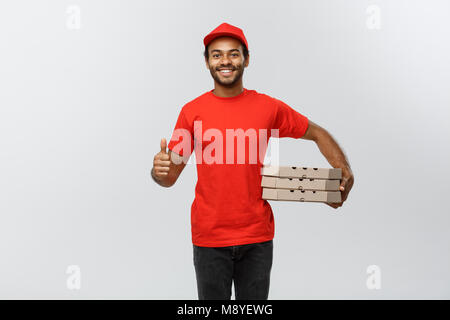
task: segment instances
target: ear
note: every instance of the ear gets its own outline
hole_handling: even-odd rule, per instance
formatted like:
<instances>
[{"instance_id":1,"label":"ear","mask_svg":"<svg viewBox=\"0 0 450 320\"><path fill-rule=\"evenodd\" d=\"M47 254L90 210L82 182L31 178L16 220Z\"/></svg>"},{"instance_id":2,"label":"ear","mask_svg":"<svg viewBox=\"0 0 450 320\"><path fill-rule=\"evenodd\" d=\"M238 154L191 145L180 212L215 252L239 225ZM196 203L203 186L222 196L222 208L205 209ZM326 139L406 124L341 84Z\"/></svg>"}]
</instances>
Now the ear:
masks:
<instances>
[{"instance_id":1,"label":"ear","mask_svg":"<svg viewBox=\"0 0 450 320\"><path fill-rule=\"evenodd\" d=\"M205 61L206 67L209 71L210 68L209 63L207 58L205 56Z\"/></svg>"},{"instance_id":2,"label":"ear","mask_svg":"<svg viewBox=\"0 0 450 320\"><path fill-rule=\"evenodd\" d=\"M249 63L250 55L248 55L246 60L245 58L244 67L248 67Z\"/></svg>"}]
</instances>

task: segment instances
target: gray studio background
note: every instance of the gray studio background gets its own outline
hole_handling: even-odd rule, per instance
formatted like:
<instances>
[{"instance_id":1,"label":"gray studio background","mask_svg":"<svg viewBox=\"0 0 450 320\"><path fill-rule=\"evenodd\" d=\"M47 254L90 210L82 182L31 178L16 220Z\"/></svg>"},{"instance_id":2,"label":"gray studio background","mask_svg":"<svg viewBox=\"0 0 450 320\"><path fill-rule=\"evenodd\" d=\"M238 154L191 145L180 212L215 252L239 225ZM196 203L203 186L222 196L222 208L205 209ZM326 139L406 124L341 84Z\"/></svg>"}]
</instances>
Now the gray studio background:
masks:
<instances>
[{"instance_id":1,"label":"gray studio background","mask_svg":"<svg viewBox=\"0 0 450 320\"><path fill-rule=\"evenodd\" d=\"M172 188L166 189L154 184L149 174L162 137L169 140L181 106L213 87L213 81L204 63L202 38L223 21L242 27L249 42L250 64L244 74L244 86L279 98L327 129L336 139L348 157L355 175L355 185L343 207L336 210L319 203L271 202L275 217L274 257L269 299L450 299L450 222L448 205L450 92L449 3L445 1L136 1L1 1L0 15L0 298L117 299L197 299L190 227L190 211L196 180L196 167L191 161ZM286 138L280 140L280 163L322 167L330 166L312 141ZM380 268L381 289L369 289L370 265ZM69 287L72 266L78 267L78 288Z\"/></svg>"}]
</instances>

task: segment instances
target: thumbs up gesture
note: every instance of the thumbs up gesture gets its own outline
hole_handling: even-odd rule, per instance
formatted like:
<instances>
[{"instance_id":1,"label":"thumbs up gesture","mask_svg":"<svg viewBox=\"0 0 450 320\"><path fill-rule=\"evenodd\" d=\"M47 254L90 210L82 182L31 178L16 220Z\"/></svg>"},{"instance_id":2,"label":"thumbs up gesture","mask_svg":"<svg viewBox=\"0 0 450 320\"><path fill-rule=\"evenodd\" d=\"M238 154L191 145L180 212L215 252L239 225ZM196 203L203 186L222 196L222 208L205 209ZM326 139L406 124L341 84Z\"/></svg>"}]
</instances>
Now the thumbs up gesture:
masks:
<instances>
[{"instance_id":1,"label":"thumbs up gesture","mask_svg":"<svg viewBox=\"0 0 450 320\"><path fill-rule=\"evenodd\" d=\"M153 162L153 173L156 178L159 179L166 177L169 173L170 163L170 158L168 153L167 152L167 143L165 138L162 138L160 144L161 149L155 156Z\"/></svg>"}]
</instances>

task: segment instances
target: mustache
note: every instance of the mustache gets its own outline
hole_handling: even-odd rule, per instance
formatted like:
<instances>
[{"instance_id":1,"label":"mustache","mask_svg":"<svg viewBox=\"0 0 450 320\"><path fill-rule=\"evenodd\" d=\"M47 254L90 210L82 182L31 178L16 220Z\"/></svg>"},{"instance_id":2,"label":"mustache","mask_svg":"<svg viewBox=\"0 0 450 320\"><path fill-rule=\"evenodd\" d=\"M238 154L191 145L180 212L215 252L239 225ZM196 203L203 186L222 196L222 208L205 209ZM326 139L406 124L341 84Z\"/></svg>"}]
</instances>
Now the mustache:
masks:
<instances>
[{"instance_id":1,"label":"mustache","mask_svg":"<svg viewBox=\"0 0 450 320\"><path fill-rule=\"evenodd\" d=\"M227 69L234 70L238 69L232 66L222 66L218 68L215 70Z\"/></svg>"}]
</instances>

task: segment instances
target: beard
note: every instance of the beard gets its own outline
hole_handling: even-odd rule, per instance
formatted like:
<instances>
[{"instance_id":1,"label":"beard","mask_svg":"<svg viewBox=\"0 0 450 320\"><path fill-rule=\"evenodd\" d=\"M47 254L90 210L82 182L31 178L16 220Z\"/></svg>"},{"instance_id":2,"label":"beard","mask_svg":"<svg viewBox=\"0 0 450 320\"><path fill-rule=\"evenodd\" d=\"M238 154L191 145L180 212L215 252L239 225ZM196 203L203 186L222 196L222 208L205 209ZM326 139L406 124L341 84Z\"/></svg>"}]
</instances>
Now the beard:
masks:
<instances>
[{"instance_id":1,"label":"beard","mask_svg":"<svg viewBox=\"0 0 450 320\"><path fill-rule=\"evenodd\" d=\"M243 64L235 66L231 66L231 68L235 70L233 71L234 75L230 77L224 77L220 75L220 71L216 69L220 68L224 68L222 67L210 67L210 71L211 75L214 79L217 82L223 86L228 87L233 87L237 81L238 82L242 77L244 72L244 69Z\"/></svg>"}]
</instances>

